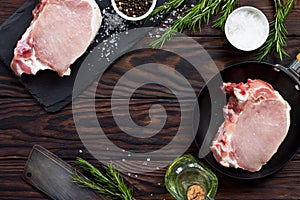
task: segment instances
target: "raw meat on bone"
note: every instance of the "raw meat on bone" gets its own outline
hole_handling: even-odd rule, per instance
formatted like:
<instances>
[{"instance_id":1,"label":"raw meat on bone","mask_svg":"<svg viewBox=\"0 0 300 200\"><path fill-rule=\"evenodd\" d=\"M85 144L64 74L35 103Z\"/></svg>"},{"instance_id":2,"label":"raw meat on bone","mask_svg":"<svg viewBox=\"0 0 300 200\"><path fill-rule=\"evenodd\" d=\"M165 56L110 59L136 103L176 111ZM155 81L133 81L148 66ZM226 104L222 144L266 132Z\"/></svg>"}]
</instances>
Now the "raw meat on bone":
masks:
<instances>
[{"instance_id":1,"label":"raw meat on bone","mask_svg":"<svg viewBox=\"0 0 300 200\"><path fill-rule=\"evenodd\" d=\"M79 57L84 53L96 35L101 24L102 18L100 10L97 4L94 0L41 0L32 12L33 14L33 20L22 37L18 42L14 52L14 57L11 63L11 67L14 71L19 76L23 73L36 75L35 74L40 70L50 69L55 71L61 76L70 74L70 65Z\"/></svg>"},{"instance_id":2,"label":"raw meat on bone","mask_svg":"<svg viewBox=\"0 0 300 200\"><path fill-rule=\"evenodd\" d=\"M230 95L228 103L223 109L225 121L220 127L212 143L211 149L216 160L223 166L228 167L241 168L253 172L259 171L264 164L266 164L275 153L286 136L290 125L290 106L277 91L275 91L271 85L259 79L252 80L248 79L247 83L224 83L222 89Z\"/></svg>"}]
</instances>

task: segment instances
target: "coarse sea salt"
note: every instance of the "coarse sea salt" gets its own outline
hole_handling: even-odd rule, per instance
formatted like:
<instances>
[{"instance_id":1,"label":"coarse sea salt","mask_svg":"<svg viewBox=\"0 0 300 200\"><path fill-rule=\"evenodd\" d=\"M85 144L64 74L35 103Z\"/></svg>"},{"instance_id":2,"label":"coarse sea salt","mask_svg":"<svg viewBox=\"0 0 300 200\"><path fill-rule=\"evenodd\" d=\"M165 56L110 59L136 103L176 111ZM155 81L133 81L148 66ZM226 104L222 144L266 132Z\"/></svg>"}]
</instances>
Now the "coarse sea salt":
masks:
<instances>
[{"instance_id":1,"label":"coarse sea salt","mask_svg":"<svg viewBox=\"0 0 300 200\"><path fill-rule=\"evenodd\" d=\"M183 7L172 10L169 15L166 19L163 19L165 15L163 14L159 14L156 16L149 19L150 21L154 22L158 20L162 20L159 24L159 28L154 29L153 32L149 32L148 35L149 37L154 38L158 38L164 34L167 29L171 27L172 24L175 20L180 18L184 12L185 12L192 7L193 7L193 3L191 6L185 5L183 5Z\"/></svg>"},{"instance_id":2,"label":"coarse sea salt","mask_svg":"<svg viewBox=\"0 0 300 200\"><path fill-rule=\"evenodd\" d=\"M103 20L100 31L98 32L98 36L95 40L96 44L101 44L97 47L99 54L99 56L98 61L102 61L102 59L106 59L107 62L110 62L111 58L115 53L118 49L120 38L120 34L125 31L128 31L129 27L125 20L115 13L116 12L109 7L103 9L102 13L103 17ZM92 53L92 51L89 52Z\"/></svg>"},{"instance_id":3,"label":"coarse sea salt","mask_svg":"<svg viewBox=\"0 0 300 200\"><path fill-rule=\"evenodd\" d=\"M266 41L269 31L269 26L268 21L264 14L259 10L253 7L245 6L246 7L241 7L232 12L228 18L225 25L225 31L227 38L232 45L241 50L250 51L258 48Z\"/></svg>"}]
</instances>

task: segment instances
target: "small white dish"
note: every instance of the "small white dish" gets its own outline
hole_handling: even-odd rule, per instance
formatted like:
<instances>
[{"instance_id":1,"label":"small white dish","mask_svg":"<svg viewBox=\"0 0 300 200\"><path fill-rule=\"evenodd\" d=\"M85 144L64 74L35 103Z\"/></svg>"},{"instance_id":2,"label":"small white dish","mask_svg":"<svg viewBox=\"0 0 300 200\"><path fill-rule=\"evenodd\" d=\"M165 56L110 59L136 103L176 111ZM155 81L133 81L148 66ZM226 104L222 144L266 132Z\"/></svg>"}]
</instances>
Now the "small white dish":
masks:
<instances>
[{"instance_id":1,"label":"small white dish","mask_svg":"<svg viewBox=\"0 0 300 200\"><path fill-rule=\"evenodd\" d=\"M143 19L147 17L154 9L156 5L157 1L158 0L152 0L152 3L148 11L144 14L140 16L136 17L132 17L128 16L124 13L120 11L115 1L116 0L111 0L111 3L114 9L117 13L118 15L127 20L132 21L138 21Z\"/></svg>"},{"instance_id":2,"label":"small white dish","mask_svg":"<svg viewBox=\"0 0 300 200\"><path fill-rule=\"evenodd\" d=\"M243 6L233 11L228 17L225 24L225 33L226 37L231 44L238 49L245 51L251 51L257 49L263 45L267 39L269 34L269 24L268 20L262 11L254 7L248 6Z\"/></svg>"}]
</instances>

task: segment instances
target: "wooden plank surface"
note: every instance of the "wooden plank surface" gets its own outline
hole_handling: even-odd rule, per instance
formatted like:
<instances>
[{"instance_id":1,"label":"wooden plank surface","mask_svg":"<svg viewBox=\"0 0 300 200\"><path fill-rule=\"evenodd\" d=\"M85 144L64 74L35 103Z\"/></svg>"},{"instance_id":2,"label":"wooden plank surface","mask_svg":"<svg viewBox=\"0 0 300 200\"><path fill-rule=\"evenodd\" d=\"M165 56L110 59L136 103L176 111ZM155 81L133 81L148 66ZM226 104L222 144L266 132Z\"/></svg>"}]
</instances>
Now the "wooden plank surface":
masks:
<instances>
[{"instance_id":1,"label":"wooden plank surface","mask_svg":"<svg viewBox=\"0 0 300 200\"><path fill-rule=\"evenodd\" d=\"M101 78L101 82L94 82L94 86L97 85L96 98L110 98L116 84L123 74L140 64L136 58L151 59L155 60L155 62L166 65L181 72L183 76L188 77L188 78L197 94L203 85L204 81L199 73L196 73L195 69L192 67L179 56L164 52L163 54L159 51L148 49L143 49L143 50L128 55L119 59L115 64L108 68ZM203 47L220 70L233 64L251 60L255 60L256 52L242 52L229 45L228 42L221 37L212 38L206 37L191 37ZM0 97L7 97L30 98L32 97L23 86L6 67L0 67L0 82L1 90ZM275 57L267 61L273 64L281 64L287 67L295 58L295 57L299 52L299 36L294 36L288 38L288 48L286 49L290 57L285 57L283 61L281 61ZM170 98L174 98L168 89L156 86L154 89L153 85L148 87L152 88L152 92L146 88L142 88L134 94L134 98L147 98L151 97ZM132 81L124 82L121 88L124 90L117 91L116 96L123 97L128 95L128 90L125 88L131 88ZM151 39L145 38L138 46L142 46L149 43ZM182 95L189 96L184 90ZM92 91L86 93L88 97L92 92ZM186 46L181 48L187 48Z\"/></svg>"},{"instance_id":2,"label":"wooden plank surface","mask_svg":"<svg viewBox=\"0 0 300 200\"><path fill-rule=\"evenodd\" d=\"M33 145L38 144L44 146L57 155L74 166L74 157L80 156L88 159L95 164L99 164L89 153L85 148L78 135L74 132L75 126L73 121L71 107L69 106L58 114L50 116L37 106L35 100L20 100L2 99L0 103L0 117L1 125L0 144L1 148L0 155L0 174L1 178L0 191L1 196L21 199L32 198L47 198L23 182L20 177L28 155ZM299 195L298 190L300 186L299 173L300 156L299 152L290 163L277 173L269 177L263 179L252 181L241 181L226 177L216 172L219 178L220 184L217 199L298 199ZM173 199L166 192L164 186L163 179L165 168L163 168L150 173L140 174L124 174L125 179L132 185L137 193L139 199ZM144 123L143 117L139 117L143 112L144 109L155 103L165 104L166 109L174 112L174 107L179 105L173 100L148 100L140 99L132 102L133 106L133 116L138 119L137 123ZM99 112L106 113L110 104L110 100L98 100L96 106ZM178 126L178 120L174 119L165 131L172 132L173 127ZM193 143L186 153L197 155L196 147ZM108 114L103 114L100 118L108 124L112 117ZM122 144L127 139L119 136L113 139L118 144ZM104 128L107 134L111 134L115 132L109 128ZM184 109L190 109L191 102L187 101ZM127 106L120 101L120 110ZM35 113L35 120L29 117L31 113ZM20 125L14 123L16 120L24 122ZM103 151L101 145L98 151ZM14 108L12 113L9 108ZM3 130L3 124L5 124L5 130ZM135 143L134 140L129 143ZM109 154L113 152L106 152Z\"/></svg>"},{"instance_id":3,"label":"wooden plank surface","mask_svg":"<svg viewBox=\"0 0 300 200\"><path fill-rule=\"evenodd\" d=\"M0 69L0 199L50 199L23 181L21 177L26 160L31 149L34 144L41 145L74 166L75 157L80 156L89 160L96 165L100 164L90 153L83 144L75 128L72 106L69 105L58 113L48 113L43 110L11 72L1 64ZM105 125L103 129L114 143L121 146L131 148L132 152L139 149L139 140L129 140L115 128L111 111L111 96L115 85L125 72L139 65L139 59L153 59L174 69L178 70L187 78L197 93L202 87L204 83L202 78L190 68L184 60L173 55L146 49L133 54L129 54L123 57L107 70L99 82L93 83L97 87L96 96L96 107L99 120ZM269 177L252 181L245 181L235 180L216 172L219 179L219 187L216 199L300 199L300 150L296 155L280 172ZM170 119L163 130L160 140L167 140L175 134L179 124L180 111L185 112L191 112L193 108L193 102L190 98L191 94L185 91L181 93L186 98L180 108L176 98L169 89L154 84L143 87L136 91L129 105L132 119L140 126L145 126L151 121L148 112L150 107L157 104L163 105L165 110L169 112ZM186 31L185 33L193 37L209 54L220 70L234 63L255 59L255 52L242 52L235 49L226 41L223 32L204 26L201 32L197 31L193 33ZM164 186L164 178L165 168L159 168L153 172L140 174L128 173L123 174L125 179L133 187L136 194L136 199L173 199ZM299 52L300 37L300 3L298 0L297 6L288 18L287 23L289 34L287 51L292 57L286 57L282 63L286 65L292 61L295 55ZM23 4L26 0L2 0L0 6L0 24L4 22L15 10ZM267 16L270 21L274 13L273 1L240 0L240 5L250 5L260 8ZM125 98L128 94L133 82L127 81L117 90L118 98L117 104L122 114L128 107ZM197 156L197 147L193 142L185 152ZM82 100L88 99L93 91L88 90L81 96ZM151 141L145 148L156 148L159 141ZM150 43L148 37L137 45L144 46ZM83 104L81 112L83 117L91 117L85 112L86 108ZM281 62L275 57L267 60L273 64ZM103 147L95 145L95 150L103 151ZM171 79L180 89L181 85L175 79ZM153 113L160 113L159 108L154 108ZM107 151L107 156L113 156L114 152ZM189 132L192 128L187 124L185 128ZM155 116L152 121L157 122ZM178 48L187 48L180 45ZM92 136L89 141L93 143Z\"/></svg>"}]
</instances>

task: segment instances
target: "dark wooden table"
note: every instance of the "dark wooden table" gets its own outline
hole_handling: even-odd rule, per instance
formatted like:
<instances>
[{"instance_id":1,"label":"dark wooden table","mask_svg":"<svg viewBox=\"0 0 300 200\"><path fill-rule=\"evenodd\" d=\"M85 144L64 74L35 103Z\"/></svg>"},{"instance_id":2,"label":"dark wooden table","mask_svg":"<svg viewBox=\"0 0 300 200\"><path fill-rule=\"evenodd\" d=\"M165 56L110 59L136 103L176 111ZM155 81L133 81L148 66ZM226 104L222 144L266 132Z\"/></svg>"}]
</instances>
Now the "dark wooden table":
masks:
<instances>
[{"instance_id":1,"label":"dark wooden table","mask_svg":"<svg viewBox=\"0 0 300 200\"><path fill-rule=\"evenodd\" d=\"M86 149L79 137L75 127L72 111L72 105L70 104L57 113L47 113L19 82L6 67L1 64L0 69L0 199L49 199L45 195L23 181L21 177L26 160L33 145L38 144L43 146L69 163L73 164L76 157L80 156L91 161L95 165L100 164ZM124 135L117 136L119 130L112 126L110 99L113 87L125 71L131 69L133 65L138 64L139 59L149 59L153 56L164 64L174 67L187 77L198 92L204 84L197 75L188 71L188 68L180 67L180 61L172 55L162 54L152 50L145 50L132 54L126 55L107 70L98 85L96 105L99 121L105 125L103 129L114 143L130 150L138 149L139 141L129 140ZM258 180L248 181L235 180L216 172L219 179L219 187L216 199L300 199L300 150L294 158L282 169L275 174ZM159 140L170 139L170 135L175 134L179 123L178 114L178 101L167 89L154 85L139 89L130 101L130 110L133 120L142 127L151 121L148 114L149 106L156 104L160 104L164 106L170 118L164 128L162 136ZM216 64L221 69L234 63L255 59L255 52L242 52L232 47L225 38L224 33L219 30L212 30L209 25L203 27L202 32L186 33L192 37L205 48ZM164 187L164 179L165 167L150 173L136 174L124 174L124 177L134 189L137 199L172 199ZM286 49L290 56L285 58L281 63L285 65L291 62L299 51L300 41L300 1L287 19L288 37L288 45ZM23 4L26 0L2 0L0 6L0 24L4 22L15 10ZM263 1L241 0L239 6L250 5L260 8L266 15L270 21L274 13L273 0ZM142 148L147 149L157 148L158 140L149 140ZM192 102L188 98L181 110L191 111L192 107ZM185 151L196 156L198 151L194 143ZM118 100L122 111L125 102L120 95ZM274 64L280 62L276 56L267 61ZM141 46L146 45L147 39L138 44ZM107 151L108 157L113 156L113 152ZM123 89L126 93L126 84ZM127 86L130 87L130 81Z\"/></svg>"}]
</instances>

